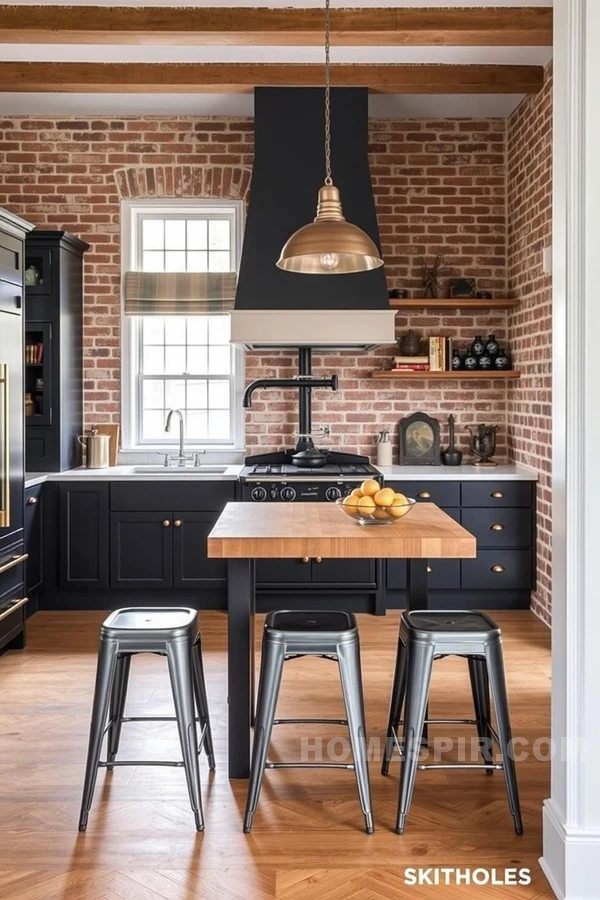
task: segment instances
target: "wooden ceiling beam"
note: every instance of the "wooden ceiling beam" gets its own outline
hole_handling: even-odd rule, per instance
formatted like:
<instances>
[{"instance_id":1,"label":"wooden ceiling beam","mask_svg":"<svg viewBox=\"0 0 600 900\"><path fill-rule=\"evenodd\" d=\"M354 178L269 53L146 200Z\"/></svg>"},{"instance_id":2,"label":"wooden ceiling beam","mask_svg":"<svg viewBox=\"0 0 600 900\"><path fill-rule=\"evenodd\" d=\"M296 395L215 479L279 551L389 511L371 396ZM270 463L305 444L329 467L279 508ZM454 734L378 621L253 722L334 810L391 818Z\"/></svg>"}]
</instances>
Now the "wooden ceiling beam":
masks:
<instances>
[{"instance_id":1,"label":"wooden ceiling beam","mask_svg":"<svg viewBox=\"0 0 600 900\"><path fill-rule=\"evenodd\" d=\"M216 8L114 7L1 5L0 10L0 43L51 43L209 45L320 45L323 41L324 12L319 9ZM552 46L552 8L407 9L367 8L332 10L332 44L350 46L436 46Z\"/></svg>"},{"instance_id":2,"label":"wooden ceiling beam","mask_svg":"<svg viewBox=\"0 0 600 900\"><path fill-rule=\"evenodd\" d=\"M308 64L193 64L87 63L30 63L0 62L0 92L140 93L222 93L251 91L255 86L323 86L323 66ZM331 81L334 86L350 87L365 86L375 92L407 94L438 94L537 93L543 85L543 68L539 66L481 65L381 65L367 64L345 65L332 65Z\"/></svg>"}]
</instances>

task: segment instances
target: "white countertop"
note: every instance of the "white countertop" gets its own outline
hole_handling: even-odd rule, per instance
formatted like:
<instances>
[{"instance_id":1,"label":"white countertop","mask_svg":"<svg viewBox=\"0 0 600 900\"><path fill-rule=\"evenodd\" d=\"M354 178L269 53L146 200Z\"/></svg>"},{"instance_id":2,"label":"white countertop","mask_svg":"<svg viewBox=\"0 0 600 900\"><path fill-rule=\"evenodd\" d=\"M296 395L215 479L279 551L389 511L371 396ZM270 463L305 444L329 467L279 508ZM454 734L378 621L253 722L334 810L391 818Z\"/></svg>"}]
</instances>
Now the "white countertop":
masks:
<instances>
[{"instance_id":1,"label":"white countertop","mask_svg":"<svg viewBox=\"0 0 600 900\"><path fill-rule=\"evenodd\" d=\"M134 471L141 466L125 465L103 468L91 468L81 467L61 472L49 473L25 473L25 487L27 488L45 481L75 481L79 480L102 481L151 481L155 482L204 481L237 481L242 465L229 465L224 472L203 472L201 468L186 468L184 472L179 472L175 469L169 469L140 472Z\"/></svg>"},{"instance_id":2,"label":"white countertop","mask_svg":"<svg viewBox=\"0 0 600 900\"><path fill-rule=\"evenodd\" d=\"M511 481L538 481L538 475L536 470L520 464L506 464L493 467L476 467L468 464L459 466L403 466L397 465L377 467L386 481Z\"/></svg>"}]
</instances>

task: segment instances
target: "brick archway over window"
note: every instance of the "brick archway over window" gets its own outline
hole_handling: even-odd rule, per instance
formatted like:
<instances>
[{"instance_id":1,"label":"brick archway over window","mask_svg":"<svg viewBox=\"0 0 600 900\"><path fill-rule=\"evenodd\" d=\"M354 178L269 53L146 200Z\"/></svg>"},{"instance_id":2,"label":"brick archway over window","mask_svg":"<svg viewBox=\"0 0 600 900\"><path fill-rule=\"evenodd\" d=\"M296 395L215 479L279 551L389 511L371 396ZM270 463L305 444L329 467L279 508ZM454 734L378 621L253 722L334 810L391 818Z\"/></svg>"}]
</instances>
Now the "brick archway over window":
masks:
<instances>
[{"instance_id":1,"label":"brick archway over window","mask_svg":"<svg viewBox=\"0 0 600 900\"><path fill-rule=\"evenodd\" d=\"M247 201L249 190L251 171L249 167L221 165L201 165L197 166L181 165L157 165L155 166L129 167L116 170L114 174L118 191L121 199L174 198L204 198L239 199Z\"/></svg>"}]
</instances>

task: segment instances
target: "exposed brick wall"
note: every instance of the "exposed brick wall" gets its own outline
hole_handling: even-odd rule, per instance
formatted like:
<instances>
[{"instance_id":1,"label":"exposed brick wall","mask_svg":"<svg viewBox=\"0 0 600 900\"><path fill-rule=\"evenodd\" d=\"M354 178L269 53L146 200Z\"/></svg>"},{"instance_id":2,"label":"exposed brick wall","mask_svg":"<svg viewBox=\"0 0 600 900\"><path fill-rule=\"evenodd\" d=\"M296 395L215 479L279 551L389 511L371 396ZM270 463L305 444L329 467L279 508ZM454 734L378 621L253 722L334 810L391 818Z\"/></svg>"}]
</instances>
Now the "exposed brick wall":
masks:
<instances>
[{"instance_id":1,"label":"exposed brick wall","mask_svg":"<svg viewBox=\"0 0 600 900\"><path fill-rule=\"evenodd\" d=\"M551 612L551 465L552 441L551 398L552 333L551 328L552 300L551 277L543 273L543 249L552 243L552 70L548 66L543 91L524 101L508 120L507 137L508 274L510 292L522 302L508 318L515 367L522 372L521 380L509 387L507 412L509 452L513 459L533 466L539 471L537 529L538 553L537 589L533 596L533 609L549 623Z\"/></svg>"},{"instance_id":2,"label":"exposed brick wall","mask_svg":"<svg viewBox=\"0 0 600 900\"><path fill-rule=\"evenodd\" d=\"M58 119L25 117L0 121L0 204L45 228L68 228L92 245L85 259L85 410L87 425L93 420L120 421L120 327L119 304L120 250L119 198L135 196L244 196L252 155L252 120L139 117ZM371 125L371 167L389 285L419 290L418 258L443 253L457 275L477 275L480 287L501 296L506 292L505 120L372 120ZM316 371L335 369L340 375L341 391L315 393L314 423L332 425L332 442L356 452L373 453L375 431L384 427L394 432L400 417L420 408L445 420L450 411L456 414L461 445L466 448L466 424L482 421L500 424L499 455L506 453L506 386L488 381L443 383L418 380L393 385L367 378L394 350L390 348L369 354L316 354ZM293 393L260 392L247 418L247 446L254 450L289 445L297 425L297 399ZM483 315L448 312L444 315L401 311L396 319L399 333L409 326L421 332L453 335L464 347L475 333L506 335L506 313ZM248 354L247 378L295 372L293 356L287 353Z\"/></svg>"}]
</instances>

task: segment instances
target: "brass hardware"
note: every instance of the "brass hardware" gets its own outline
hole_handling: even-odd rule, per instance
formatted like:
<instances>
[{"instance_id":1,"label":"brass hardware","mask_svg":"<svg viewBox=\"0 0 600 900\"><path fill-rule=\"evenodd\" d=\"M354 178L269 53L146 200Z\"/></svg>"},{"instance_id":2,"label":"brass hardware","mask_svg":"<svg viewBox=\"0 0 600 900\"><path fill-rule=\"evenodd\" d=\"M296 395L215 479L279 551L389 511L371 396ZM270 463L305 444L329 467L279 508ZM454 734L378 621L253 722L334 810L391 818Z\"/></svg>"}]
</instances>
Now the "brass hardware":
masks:
<instances>
[{"instance_id":1,"label":"brass hardware","mask_svg":"<svg viewBox=\"0 0 600 900\"><path fill-rule=\"evenodd\" d=\"M25 554L15 555L8 561L0 565L0 575L24 562L28 559L28 555L26 552Z\"/></svg>"},{"instance_id":2,"label":"brass hardware","mask_svg":"<svg viewBox=\"0 0 600 900\"><path fill-rule=\"evenodd\" d=\"M503 531L505 528L504 524L496 523L491 526L491 530L498 531Z\"/></svg>"},{"instance_id":3,"label":"brass hardware","mask_svg":"<svg viewBox=\"0 0 600 900\"><path fill-rule=\"evenodd\" d=\"M321 563L322 562L322 558L320 557L316 557L314 561L317 563Z\"/></svg>"},{"instance_id":4,"label":"brass hardware","mask_svg":"<svg viewBox=\"0 0 600 900\"><path fill-rule=\"evenodd\" d=\"M165 528L166 528L170 526L170 520L166 519L162 523Z\"/></svg>"},{"instance_id":5,"label":"brass hardware","mask_svg":"<svg viewBox=\"0 0 600 900\"><path fill-rule=\"evenodd\" d=\"M303 562L301 563L307 563L309 562L309 558L308 556L304 556L301 561Z\"/></svg>"},{"instance_id":6,"label":"brass hardware","mask_svg":"<svg viewBox=\"0 0 600 900\"><path fill-rule=\"evenodd\" d=\"M28 505L36 505L38 502L38 498L33 496L27 500Z\"/></svg>"},{"instance_id":7,"label":"brass hardware","mask_svg":"<svg viewBox=\"0 0 600 900\"><path fill-rule=\"evenodd\" d=\"M419 497L423 499L430 499L431 497L431 493L427 491L423 491L418 493L418 497Z\"/></svg>"},{"instance_id":8,"label":"brass hardware","mask_svg":"<svg viewBox=\"0 0 600 900\"><path fill-rule=\"evenodd\" d=\"M173 524L177 528L181 527L182 523L182 520L178 519L176 519Z\"/></svg>"},{"instance_id":9,"label":"brass hardware","mask_svg":"<svg viewBox=\"0 0 600 900\"><path fill-rule=\"evenodd\" d=\"M496 491L491 494L492 498L496 499L503 498L505 494L501 491Z\"/></svg>"},{"instance_id":10,"label":"brass hardware","mask_svg":"<svg viewBox=\"0 0 600 900\"><path fill-rule=\"evenodd\" d=\"M0 366L0 387L2 385L0 430L2 445L0 452L2 468L0 472L0 528L6 528L10 526L10 470L9 447L9 383L8 366L3 362Z\"/></svg>"},{"instance_id":11,"label":"brass hardware","mask_svg":"<svg viewBox=\"0 0 600 900\"><path fill-rule=\"evenodd\" d=\"M495 573L501 573L505 571L504 567L500 565L495 565L491 567L491 571Z\"/></svg>"},{"instance_id":12,"label":"brass hardware","mask_svg":"<svg viewBox=\"0 0 600 900\"><path fill-rule=\"evenodd\" d=\"M433 570L432 567L428 565L427 568L427 573L430 574L434 571Z\"/></svg>"},{"instance_id":13,"label":"brass hardware","mask_svg":"<svg viewBox=\"0 0 600 900\"><path fill-rule=\"evenodd\" d=\"M23 598L10 601L10 605L7 609L0 611L0 621L9 616L18 609L23 606L28 602L28 597Z\"/></svg>"}]
</instances>

